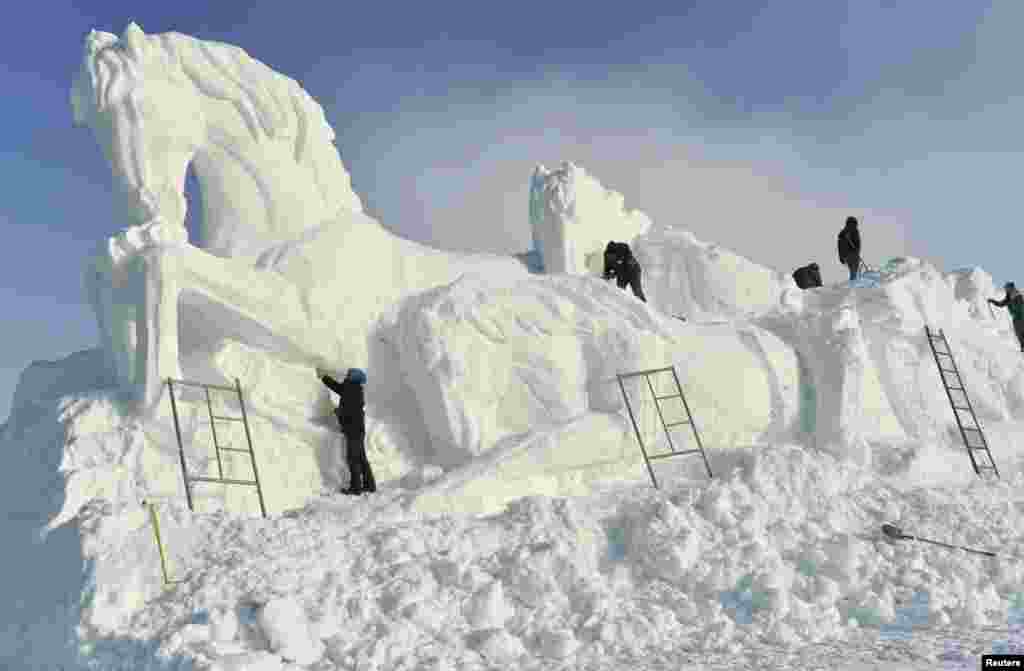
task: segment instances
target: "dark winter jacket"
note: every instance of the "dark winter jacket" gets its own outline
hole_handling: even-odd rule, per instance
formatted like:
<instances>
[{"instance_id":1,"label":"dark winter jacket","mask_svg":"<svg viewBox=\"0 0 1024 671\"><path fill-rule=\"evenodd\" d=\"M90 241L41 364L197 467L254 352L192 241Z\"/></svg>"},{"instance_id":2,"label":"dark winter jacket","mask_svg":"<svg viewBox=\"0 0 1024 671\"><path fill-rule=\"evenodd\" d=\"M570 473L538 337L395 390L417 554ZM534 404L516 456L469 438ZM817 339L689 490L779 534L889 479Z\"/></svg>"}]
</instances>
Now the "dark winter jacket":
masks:
<instances>
[{"instance_id":1,"label":"dark winter jacket","mask_svg":"<svg viewBox=\"0 0 1024 671\"><path fill-rule=\"evenodd\" d=\"M989 298L990 304L1000 307L1008 307L1014 321L1020 321L1024 320L1024 297L1017 289L1013 288L1007 290L1005 299L998 301Z\"/></svg>"},{"instance_id":2,"label":"dark winter jacket","mask_svg":"<svg viewBox=\"0 0 1024 671\"><path fill-rule=\"evenodd\" d=\"M856 224L847 224L840 232L837 238L839 259L841 263L847 263L851 257L860 259L861 242L858 230Z\"/></svg>"},{"instance_id":3,"label":"dark winter jacket","mask_svg":"<svg viewBox=\"0 0 1024 671\"><path fill-rule=\"evenodd\" d=\"M604 254L604 266L603 279L608 280L616 278L620 288L625 288L631 279L638 277L641 273L640 265L633 255L629 244L611 241L606 247Z\"/></svg>"},{"instance_id":4,"label":"dark winter jacket","mask_svg":"<svg viewBox=\"0 0 1024 671\"><path fill-rule=\"evenodd\" d=\"M823 286L820 274L820 270L816 262L806 266L798 268L792 275L798 287L804 289L819 287Z\"/></svg>"},{"instance_id":5,"label":"dark winter jacket","mask_svg":"<svg viewBox=\"0 0 1024 671\"><path fill-rule=\"evenodd\" d=\"M647 302L642 287L642 268L631 252L627 243L613 242L608 243L604 255L604 265L603 278L608 281L614 277L620 289L631 288L635 296L642 301Z\"/></svg>"},{"instance_id":6,"label":"dark winter jacket","mask_svg":"<svg viewBox=\"0 0 1024 671\"><path fill-rule=\"evenodd\" d=\"M335 412L341 426L342 433L348 436L360 436L365 435L365 429L364 390L362 385L354 381L347 379L340 383L328 375L323 375L320 380L330 389L339 395L339 405Z\"/></svg>"}]
</instances>

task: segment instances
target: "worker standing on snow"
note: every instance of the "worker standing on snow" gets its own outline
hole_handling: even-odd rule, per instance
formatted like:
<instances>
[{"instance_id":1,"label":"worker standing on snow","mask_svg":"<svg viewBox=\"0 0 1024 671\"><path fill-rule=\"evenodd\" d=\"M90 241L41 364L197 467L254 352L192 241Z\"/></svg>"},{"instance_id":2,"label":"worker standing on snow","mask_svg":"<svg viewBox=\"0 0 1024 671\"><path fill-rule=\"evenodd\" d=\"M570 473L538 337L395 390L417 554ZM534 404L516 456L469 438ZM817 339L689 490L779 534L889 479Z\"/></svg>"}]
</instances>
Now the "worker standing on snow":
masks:
<instances>
[{"instance_id":1,"label":"worker standing on snow","mask_svg":"<svg viewBox=\"0 0 1024 671\"><path fill-rule=\"evenodd\" d=\"M629 286L637 298L646 303L641 284L642 269L638 262L633 255L627 243L610 241L606 247L604 254L604 266L603 279L608 280L615 278L620 289L624 289Z\"/></svg>"},{"instance_id":2,"label":"worker standing on snow","mask_svg":"<svg viewBox=\"0 0 1024 671\"><path fill-rule=\"evenodd\" d=\"M838 251L840 262L848 266L851 282L857 278L861 257L861 242L858 229L858 220L850 215L846 220L845 226L838 235Z\"/></svg>"},{"instance_id":3,"label":"worker standing on snow","mask_svg":"<svg viewBox=\"0 0 1024 671\"><path fill-rule=\"evenodd\" d=\"M1010 312L1012 319L1015 333L1021 346L1021 351L1024 352L1024 297L1015 287L1014 282L1007 282L1004 286L1006 293L1005 299L998 301L992 299L988 299L989 303L998 307L1006 307Z\"/></svg>"},{"instance_id":4,"label":"worker standing on snow","mask_svg":"<svg viewBox=\"0 0 1024 671\"><path fill-rule=\"evenodd\" d=\"M317 373L323 383L330 389L339 395L339 405L335 412L346 440L346 458L350 475L350 485L342 493L352 495L376 492L375 480L365 450L365 433L364 386L367 379L365 372L356 368L349 368L345 378L341 384L318 368Z\"/></svg>"}]
</instances>

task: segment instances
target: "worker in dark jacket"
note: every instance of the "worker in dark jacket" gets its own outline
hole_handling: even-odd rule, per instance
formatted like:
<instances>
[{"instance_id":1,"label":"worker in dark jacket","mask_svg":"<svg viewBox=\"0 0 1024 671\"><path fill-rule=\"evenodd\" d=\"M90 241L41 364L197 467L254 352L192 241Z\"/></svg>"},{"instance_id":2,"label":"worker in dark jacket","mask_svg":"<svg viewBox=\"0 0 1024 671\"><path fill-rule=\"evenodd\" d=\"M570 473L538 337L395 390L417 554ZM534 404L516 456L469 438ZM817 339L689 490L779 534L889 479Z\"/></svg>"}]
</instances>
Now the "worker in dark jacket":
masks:
<instances>
[{"instance_id":1,"label":"worker in dark jacket","mask_svg":"<svg viewBox=\"0 0 1024 671\"><path fill-rule=\"evenodd\" d=\"M603 279L608 280L615 278L620 289L625 289L628 285L636 297L642 301L647 302L641 286L642 271L641 267L633 255L627 243L610 241L606 247L604 254L604 266Z\"/></svg>"},{"instance_id":2,"label":"worker in dark jacket","mask_svg":"<svg viewBox=\"0 0 1024 671\"><path fill-rule=\"evenodd\" d=\"M367 379L364 371L352 367L347 372L345 379L340 383L330 376L319 370L317 372L322 382L330 389L339 395L339 405L335 412L346 440L346 458L350 475L350 486L341 492L353 495L376 491L375 480L365 450L365 432L364 385Z\"/></svg>"},{"instance_id":3,"label":"worker in dark jacket","mask_svg":"<svg viewBox=\"0 0 1024 671\"><path fill-rule=\"evenodd\" d=\"M992 299L988 299L989 304L999 307L1006 307L1010 312L1012 319L1014 330L1020 344L1022 352L1024 352L1024 297L1015 287L1014 282L1007 282L1004 286L1006 293L1004 300L998 301Z\"/></svg>"},{"instance_id":4,"label":"worker in dark jacket","mask_svg":"<svg viewBox=\"0 0 1024 671\"><path fill-rule=\"evenodd\" d=\"M822 282L819 267L817 263L811 263L811 264L798 268L792 275L797 286L801 289L808 289L822 286Z\"/></svg>"},{"instance_id":5,"label":"worker in dark jacket","mask_svg":"<svg viewBox=\"0 0 1024 671\"><path fill-rule=\"evenodd\" d=\"M858 220L850 215L846 220L845 226L838 235L838 251L840 262L845 264L849 268L851 282L857 278L861 257L861 242L858 229Z\"/></svg>"}]
</instances>

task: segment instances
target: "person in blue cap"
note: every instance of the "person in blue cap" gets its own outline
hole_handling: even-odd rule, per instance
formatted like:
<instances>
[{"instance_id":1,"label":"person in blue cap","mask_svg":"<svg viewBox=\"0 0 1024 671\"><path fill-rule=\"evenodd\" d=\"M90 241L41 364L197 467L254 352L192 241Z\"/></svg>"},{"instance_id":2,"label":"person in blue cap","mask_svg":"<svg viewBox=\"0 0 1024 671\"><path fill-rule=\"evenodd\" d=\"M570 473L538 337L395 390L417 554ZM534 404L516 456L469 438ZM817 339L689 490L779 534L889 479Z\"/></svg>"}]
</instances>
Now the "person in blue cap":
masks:
<instances>
[{"instance_id":1,"label":"person in blue cap","mask_svg":"<svg viewBox=\"0 0 1024 671\"><path fill-rule=\"evenodd\" d=\"M317 373L323 383L331 390L339 395L339 403L335 413L346 441L346 459L350 475L350 485L342 493L352 495L376 492L375 480L365 450L365 432L364 387L367 377L363 370L350 367L342 383L337 381L329 375L318 369Z\"/></svg>"}]
</instances>

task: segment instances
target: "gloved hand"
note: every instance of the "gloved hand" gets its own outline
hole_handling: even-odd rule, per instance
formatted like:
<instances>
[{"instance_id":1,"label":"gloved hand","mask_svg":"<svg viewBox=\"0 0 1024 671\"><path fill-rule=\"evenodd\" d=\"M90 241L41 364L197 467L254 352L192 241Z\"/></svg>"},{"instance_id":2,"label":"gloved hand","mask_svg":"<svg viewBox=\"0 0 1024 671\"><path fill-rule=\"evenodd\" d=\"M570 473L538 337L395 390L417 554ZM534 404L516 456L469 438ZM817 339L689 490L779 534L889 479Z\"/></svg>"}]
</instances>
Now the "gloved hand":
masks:
<instances>
[{"instance_id":1,"label":"gloved hand","mask_svg":"<svg viewBox=\"0 0 1024 671\"><path fill-rule=\"evenodd\" d=\"M987 302L994 305L996 302L995 300L990 298L991 299L987 299Z\"/></svg>"}]
</instances>

